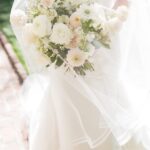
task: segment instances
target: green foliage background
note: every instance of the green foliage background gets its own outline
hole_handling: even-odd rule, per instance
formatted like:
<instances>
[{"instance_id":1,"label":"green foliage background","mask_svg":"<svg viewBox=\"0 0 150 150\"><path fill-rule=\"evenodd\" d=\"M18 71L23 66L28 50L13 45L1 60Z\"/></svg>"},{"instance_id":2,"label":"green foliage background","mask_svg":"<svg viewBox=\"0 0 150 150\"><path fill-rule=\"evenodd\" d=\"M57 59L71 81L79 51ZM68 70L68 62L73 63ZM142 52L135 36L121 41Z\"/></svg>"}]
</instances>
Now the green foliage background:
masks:
<instances>
[{"instance_id":1,"label":"green foliage background","mask_svg":"<svg viewBox=\"0 0 150 150\"><path fill-rule=\"evenodd\" d=\"M22 55L21 50L14 35L10 25L9 18L11 9L13 2L13 0L0 0L0 32L2 32L7 38L7 39L11 44L13 48L13 49L22 65L23 65L26 71L27 71L27 67L26 67L24 59Z\"/></svg>"}]
</instances>

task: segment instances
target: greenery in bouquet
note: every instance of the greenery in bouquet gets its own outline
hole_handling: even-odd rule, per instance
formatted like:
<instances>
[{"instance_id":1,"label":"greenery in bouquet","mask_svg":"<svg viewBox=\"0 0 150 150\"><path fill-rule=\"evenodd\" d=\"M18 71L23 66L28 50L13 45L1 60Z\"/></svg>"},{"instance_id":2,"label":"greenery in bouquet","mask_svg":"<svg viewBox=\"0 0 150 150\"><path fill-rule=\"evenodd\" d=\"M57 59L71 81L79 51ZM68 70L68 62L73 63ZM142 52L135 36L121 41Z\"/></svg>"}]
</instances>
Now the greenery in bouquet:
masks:
<instances>
[{"instance_id":1,"label":"greenery in bouquet","mask_svg":"<svg viewBox=\"0 0 150 150\"><path fill-rule=\"evenodd\" d=\"M87 71L94 71L94 65L91 59L95 56L95 51L103 46L109 49L111 45L111 35L119 29L127 16L127 9L124 5L116 10L106 8L102 6L94 0L38 0L36 2L33 0L29 0L27 6L28 6L24 11L18 9L13 12L11 16L11 20L12 24L19 27L22 26L22 30L25 42L29 45L35 45L39 51L45 55L45 57L49 59L50 63L55 63L55 67L59 67L64 64L66 71L74 70L76 74L84 76Z\"/></svg>"}]
</instances>

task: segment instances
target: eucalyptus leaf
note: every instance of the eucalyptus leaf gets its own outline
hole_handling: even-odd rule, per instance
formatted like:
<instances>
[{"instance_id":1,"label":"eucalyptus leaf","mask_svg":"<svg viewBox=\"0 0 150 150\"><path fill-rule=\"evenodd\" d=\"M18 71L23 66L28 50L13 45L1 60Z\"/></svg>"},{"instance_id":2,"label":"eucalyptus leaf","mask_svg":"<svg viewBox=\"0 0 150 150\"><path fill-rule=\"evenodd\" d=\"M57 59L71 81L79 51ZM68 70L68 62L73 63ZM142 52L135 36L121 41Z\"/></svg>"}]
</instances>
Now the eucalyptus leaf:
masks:
<instances>
[{"instance_id":1,"label":"eucalyptus leaf","mask_svg":"<svg viewBox=\"0 0 150 150\"><path fill-rule=\"evenodd\" d=\"M60 57L57 57L56 64L56 65L60 67L64 62Z\"/></svg>"}]
</instances>

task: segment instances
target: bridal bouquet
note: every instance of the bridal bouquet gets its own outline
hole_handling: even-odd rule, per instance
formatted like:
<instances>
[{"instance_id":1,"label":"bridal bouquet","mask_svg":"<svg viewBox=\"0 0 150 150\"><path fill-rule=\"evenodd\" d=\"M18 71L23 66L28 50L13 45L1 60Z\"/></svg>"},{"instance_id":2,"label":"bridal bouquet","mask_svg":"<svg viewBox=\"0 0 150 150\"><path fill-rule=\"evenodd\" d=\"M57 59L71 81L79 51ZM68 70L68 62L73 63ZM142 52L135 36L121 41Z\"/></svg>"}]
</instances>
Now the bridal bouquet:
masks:
<instances>
[{"instance_id":1,"label":"bridal bouquet","mask_svg":"<svg viewBox=\"0 0 150 150\"><path fill-rule=\"evenodd\" d=\"M12 12L11 17L11 23L17 27L22 27L22 31L25 42L29 45L33 45L37 47L37 50L41 52L49 59L50 63L54 63L56 67L60 67L63 64L68 72L72 68L77 74L82 75L86 75L86 71L93 71L94 67L92 61L92 59L96 50L103 46L110 49L111 41L111 34L116 33L127 16L127 8L124 6L119 7L117 10L109 9L102 6L94 0L36 0L29 0L25 11L18 9Z\"/></svg>"}]
</instances>

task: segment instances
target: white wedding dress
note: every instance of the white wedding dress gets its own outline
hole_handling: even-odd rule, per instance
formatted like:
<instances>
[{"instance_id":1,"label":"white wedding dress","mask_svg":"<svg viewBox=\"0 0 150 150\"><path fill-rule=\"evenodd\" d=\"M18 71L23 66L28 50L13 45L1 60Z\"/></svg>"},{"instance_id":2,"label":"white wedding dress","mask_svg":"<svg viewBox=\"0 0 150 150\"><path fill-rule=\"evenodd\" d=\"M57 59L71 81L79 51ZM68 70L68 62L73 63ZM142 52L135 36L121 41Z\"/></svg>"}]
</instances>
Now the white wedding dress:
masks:
<instances>
[{"instance_id":1,"label":"white wedding dress","mask_svg":"<svg viewBox=\"0 0 150 150\"><path fill-rule=\"evenodd\" d=\"M149 27L150 23L150 11L147 10L150 8L149 2L145 0L133 0L130 4L129 16L118 35L112 37L111 51L104 48L97 50L94 57L95 71L87 74L87 77L74 77L73 73L64 73L63 67L56 70L53 65L46 69L45 68L47 61L34 49L29 47L22 42L20 31L14 28L14 30L22 47L23 53L28 66L31 73L25 82L22 91L21 99L23 99L24 110L29 118L30 131L29 134L29 144L30 150L115 150L150 150L150 136L149 101L150 97L148 97L150 86L148 86L150 82L149 78L150 72L148 71L150 64L149 56L150 58L150 31ZM16 8L24 8L26 4L25 0L15 0L12 11ZM113 6L116 0L99 0L101 4L108 8ZM130 144L126 144L130 141Z\"/></svg>"}]
</instances>

